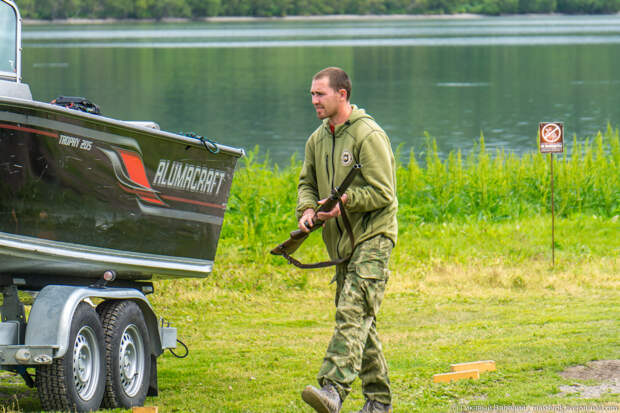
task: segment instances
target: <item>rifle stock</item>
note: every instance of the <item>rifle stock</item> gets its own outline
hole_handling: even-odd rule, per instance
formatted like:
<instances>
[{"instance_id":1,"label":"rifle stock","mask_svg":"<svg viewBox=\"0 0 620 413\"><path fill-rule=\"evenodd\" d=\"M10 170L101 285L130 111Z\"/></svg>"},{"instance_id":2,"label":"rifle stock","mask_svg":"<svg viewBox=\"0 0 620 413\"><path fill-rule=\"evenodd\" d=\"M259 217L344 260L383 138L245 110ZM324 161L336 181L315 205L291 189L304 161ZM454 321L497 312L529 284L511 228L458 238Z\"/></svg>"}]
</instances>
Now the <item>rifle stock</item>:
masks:
<instances>
[{"instance_id":1,"label":"rifle stock","mask_svg":"<svg viewBox=\"0 0 620 413\"><path fill-rule=\"evenodd\" d=\"M299 229L295 230L290 233L290 238L270 251L272 255L281 255L285 256L293 254L311 233L319 228L323 225L324 221L320 220L316 214L313 218L313 226L309 228L309 232L305 232ZM335 207L341 197L348 188L353 180L356 174L360 172L361 166L360 164L355 164L344 179L342 183L332 191L332 193L325 203L318 208L315 212L329 212Z\"/></svg>"}]
</instances>

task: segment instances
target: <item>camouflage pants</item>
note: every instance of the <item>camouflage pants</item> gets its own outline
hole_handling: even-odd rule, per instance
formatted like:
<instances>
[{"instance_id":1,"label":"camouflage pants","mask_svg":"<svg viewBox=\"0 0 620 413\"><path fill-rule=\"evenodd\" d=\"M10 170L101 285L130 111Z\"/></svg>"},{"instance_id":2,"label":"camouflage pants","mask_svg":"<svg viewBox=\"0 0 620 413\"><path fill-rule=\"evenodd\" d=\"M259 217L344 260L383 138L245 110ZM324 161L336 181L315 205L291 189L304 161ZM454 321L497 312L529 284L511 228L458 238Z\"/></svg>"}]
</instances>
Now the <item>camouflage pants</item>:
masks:
<instances>
[{"instance_id":1,"label":"camouflage pants","mask_svg":"<svg viewBox=\"0 0 620 413\"><path fill-rule=\"evenodd\" d=\"M357 246L349 262L337 268L336 277L337 284L336 301L336 326L322 365L318 375L319 385L323 386L327 380L335 385L343 401L351 390L351 385L358 375L362 382L363 393L367 398L387 404L391 403L391 395L387 364L382 351L382 346L376 331L376 316L383 298L388 276L387 264L393 245L391 240L382 236L377 236Z\"/></svg>"}]
</instances>

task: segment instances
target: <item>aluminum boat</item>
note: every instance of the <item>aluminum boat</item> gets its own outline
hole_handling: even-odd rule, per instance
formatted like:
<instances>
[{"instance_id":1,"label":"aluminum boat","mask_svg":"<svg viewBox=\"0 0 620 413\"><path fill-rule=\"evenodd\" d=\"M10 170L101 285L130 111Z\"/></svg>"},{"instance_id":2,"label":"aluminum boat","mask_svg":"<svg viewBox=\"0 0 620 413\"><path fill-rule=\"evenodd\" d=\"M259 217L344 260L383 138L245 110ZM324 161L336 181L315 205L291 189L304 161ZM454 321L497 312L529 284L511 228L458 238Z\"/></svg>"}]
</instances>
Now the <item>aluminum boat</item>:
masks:
<instances>
[{"instance_id":1,"label":"aluminum boat","mask_svg":"<svg viewBox=\"0 0 620 413\"><path fill-rule=\"evenodd\" d=\"M32 100L30 89L21 79L21 20L14 4L7 0L0 1L0 285L42 286L51 283L87 283L109 270L115 272L119 281L182 277L204 277L211 273L237 160L244 150L215 143L197 136L190 137L162 131L152 122L127 122L56 105Z\"/></svg>"}]
</instances>

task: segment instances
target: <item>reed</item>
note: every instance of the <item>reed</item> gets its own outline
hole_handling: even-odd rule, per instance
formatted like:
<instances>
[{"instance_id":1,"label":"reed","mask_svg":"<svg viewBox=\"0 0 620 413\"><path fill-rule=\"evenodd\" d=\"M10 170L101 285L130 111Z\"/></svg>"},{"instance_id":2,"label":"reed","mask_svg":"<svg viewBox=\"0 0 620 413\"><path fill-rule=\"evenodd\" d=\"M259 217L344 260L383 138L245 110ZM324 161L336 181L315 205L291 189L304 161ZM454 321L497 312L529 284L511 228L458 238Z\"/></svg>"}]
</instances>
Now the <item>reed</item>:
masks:
<instances>
[{"instance_id":1,"label":"reed","mask_svg":"<svg viewBox=\"0 0 620 413\"><path fill-rule=\"evenodd\" d=\"M496 221L542 213L550 210L550 167L547 154L527 153L519 157L514 154L497 151L491 154L485 147L483 136L476 147L464 160L460 152L450 153L446 160L439 159L435 141L429 138L426 152L425 167L420 166L415 155L411 152L408 165L398 168L398 192L401 207L399 217L402 222L440 222L463 218L473 218L490 221ZM556 213L562 217L577 213L589 213L611 218L619 213L620 185L620 155L618 131L609 127L604 134L599 132L594 139L579 140L575 137L570 151L554 158L554 172Z\"/></svg>"},{"instance_id":2,"label":"reed","mask_svg":"<svg viewBox=\"0 0 620 413\"><path fill-rule=\"evenodd\" d=\"M460 151L451 153L444 159L440 158L436 142L432 137L427 136L425 155L421 160L411 150L407 163L403 163L400 148L395 151L399 160L397 170L400 232L408 231L408 224L481 221L496 222L531 217L550 212L550 168L548 156L537 153L527 153L520 156L500 150L492 152L486 148L483 135L475 148L465 156ZM234 181L222 235L222 242L248 261L264 260L264 253L296 227L294 212L301 161L294 155L284 168L271 162L268 155L260 156L259 148L255 146L242 161ZM554 170L556 215L566 217L578 214L586 214L609 218L620 215L620 144L619 131L608 126L605 132L599 132L595 137L580 139L575 136L569 150L562 155L554 157Z\"/></svg>"}]
</instances>

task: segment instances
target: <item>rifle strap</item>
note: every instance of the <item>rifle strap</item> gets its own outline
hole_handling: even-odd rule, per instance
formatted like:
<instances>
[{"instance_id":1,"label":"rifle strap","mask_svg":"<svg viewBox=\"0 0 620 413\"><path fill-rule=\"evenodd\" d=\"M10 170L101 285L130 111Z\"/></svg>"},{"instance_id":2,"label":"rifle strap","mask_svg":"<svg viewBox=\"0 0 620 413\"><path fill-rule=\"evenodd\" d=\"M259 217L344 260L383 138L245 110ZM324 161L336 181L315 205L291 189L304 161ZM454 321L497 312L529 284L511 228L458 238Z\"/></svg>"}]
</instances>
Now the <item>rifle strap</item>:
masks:
<instances>
[{"instance_id":1,"label":"rifle strap","mask_svg":"<svg viewBox=\"0 0 620 413\"><path fill-rule=\"evenodd\" d=\"M323 268L344 263L350 259L352 254L345 258L341 258L336 260L326 261L310 264L306 264L302 263L294 258L284 251L281 251L281 255L291 264L303 269L310 269ZM355 242L353 233L352 228L344 207L341 196L338 196L338 205L339 205L343 223L350 239L352 250L355 246Z\"/></svg>"}]
</instances>

